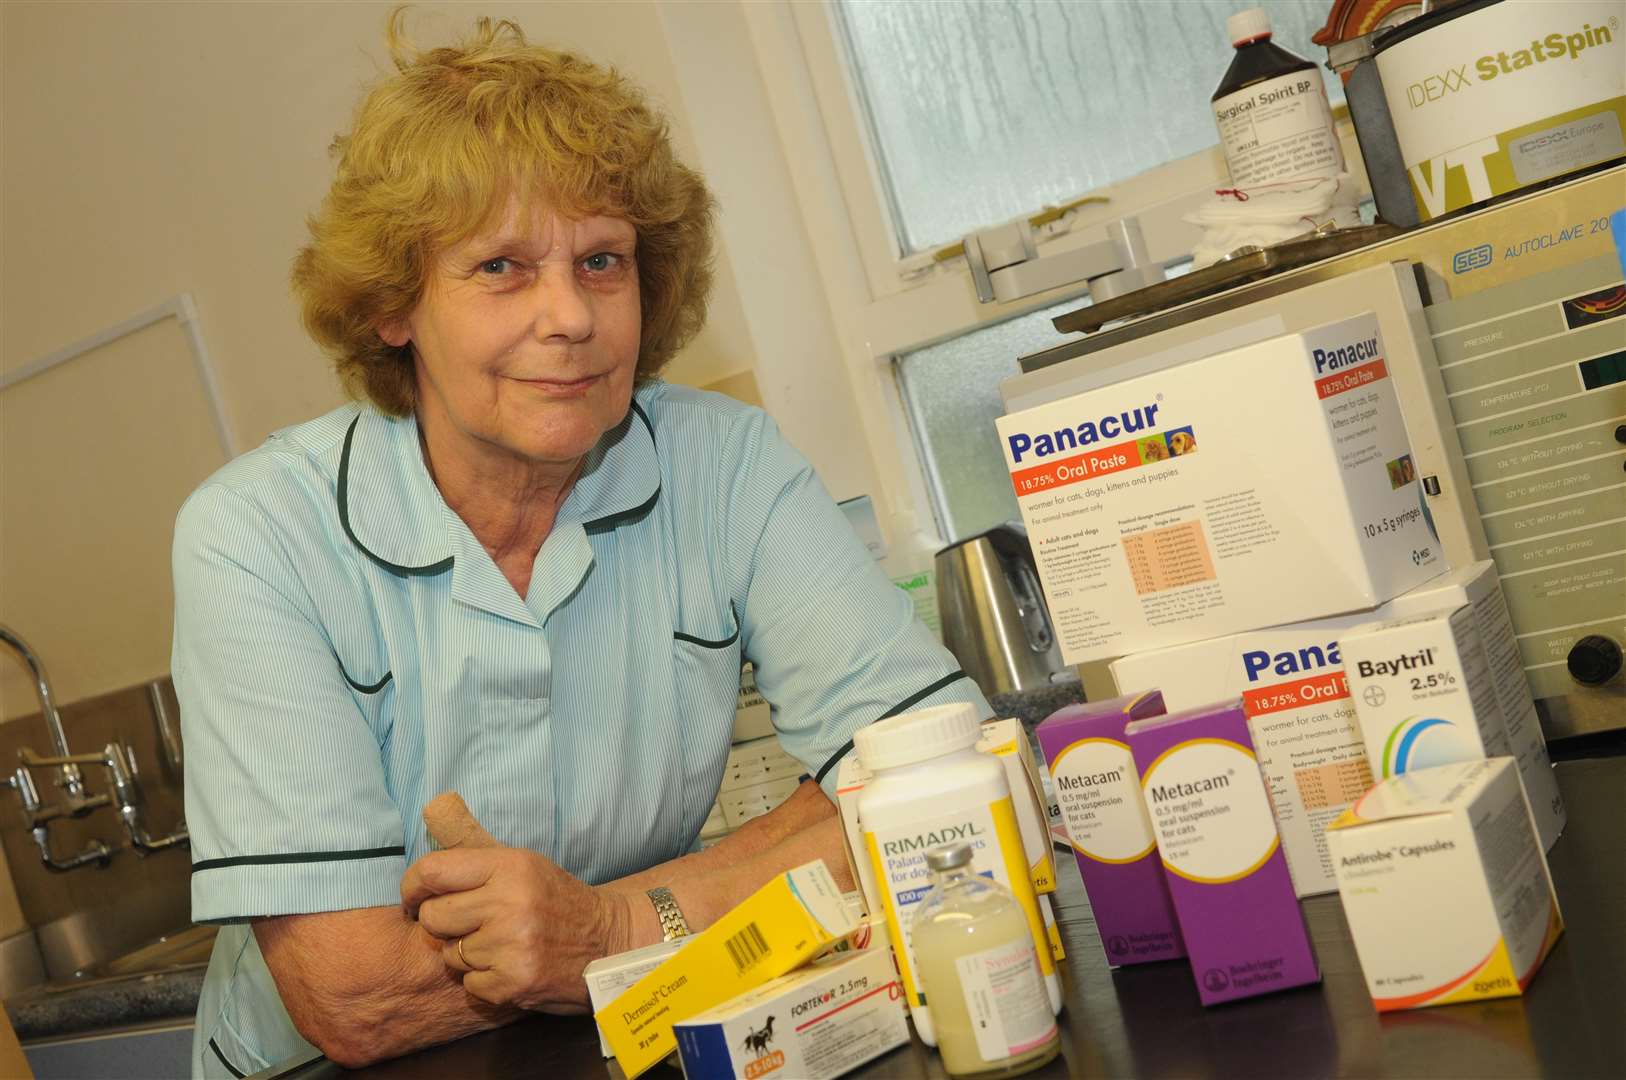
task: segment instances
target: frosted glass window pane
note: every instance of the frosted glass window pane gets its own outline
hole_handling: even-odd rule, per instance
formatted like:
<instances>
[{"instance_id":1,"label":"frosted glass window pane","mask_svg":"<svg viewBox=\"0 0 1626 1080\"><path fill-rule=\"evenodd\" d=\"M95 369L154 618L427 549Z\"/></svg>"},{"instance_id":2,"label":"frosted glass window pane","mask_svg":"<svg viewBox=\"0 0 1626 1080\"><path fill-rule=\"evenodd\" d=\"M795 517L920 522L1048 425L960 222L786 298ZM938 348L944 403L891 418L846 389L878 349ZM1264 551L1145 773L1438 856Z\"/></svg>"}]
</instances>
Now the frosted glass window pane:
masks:
<instances>
[{"instance_id":1,"label":"frosted glass window pane","mask_svg":"<svg viewBox=\"0 0 1626 1080\"><path fill-rule=\"evenodd\" d=\"M1326 53L1309 38L1326 20L1326 0L1094 0L975 2L968 0L840 0L837 8L875 144L902 251L913 252L957 240L968 232L1034 212L1218 143L1208 101L1234 54L1223 29L1226 16L1251 5L1269 10L1278 45L1321 63ZM1338 79L1322 69L1333 102L1344 98Z\"/></svg>"},{"instance_id":2,"label":"frosted glass window pane","mask_svg":"<svg viewBox=\"0 0 1626 1080\"><path fill-rule=\"evenodd\" d=\"M1089 304L1087 298L1079 298L896 357L897 370L920 454L925 464L941 531L948 541L966 538L1006 521L1022 520L993 424L1004 411L998 383L1021 372L1017 358L1077 338L1059 334L1050 322L1053 317Z\"/></svg>"}]
</instances>

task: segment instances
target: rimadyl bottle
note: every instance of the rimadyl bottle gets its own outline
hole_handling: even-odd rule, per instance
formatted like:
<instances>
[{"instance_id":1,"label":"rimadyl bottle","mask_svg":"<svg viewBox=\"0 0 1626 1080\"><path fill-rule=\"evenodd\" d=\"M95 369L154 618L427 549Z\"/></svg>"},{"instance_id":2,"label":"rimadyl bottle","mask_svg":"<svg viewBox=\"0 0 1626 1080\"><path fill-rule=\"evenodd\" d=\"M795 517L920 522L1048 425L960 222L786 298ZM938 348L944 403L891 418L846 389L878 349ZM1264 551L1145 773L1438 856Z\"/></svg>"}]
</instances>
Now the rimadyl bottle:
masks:
<instances>
[{"instance_id":1,"label":"rimadyl bottle","mask_svg":"<svg viewBox=\"0 0 1626 1080\"><path fill-rule=\"evenodd\" d=\"M858 796L858 816L897 957L906 998L920 1038L929 1045L938 1045L931 1012L920 988L910 937L913 913L932 885L925 857L929 849L960 839L971 843L973 871L989 875L1011 892L1027 923L1045 981L1052 1015L1061 1009L1060 987L1033 887L1003 765L995 758L974 750L980 731L977 710L968 703L932 707L878 722L856 732L854 740L860 764L873 775Z\"/></svg>"},{"instance_id":2,"label":"rimadyl bottle","mask_svg":"<svg viewBox=\"0 0 1626 1080\"><path fill-rule=\"evenodd\" d=\"M1226 30L1237 52L1212 99L1215 120L1233 184L1245 187L1280 181L1338 175L1344 171L1342 152L1317 64L1273 44L1269 15L1256 7L1228 17Z\"/></svg>"},{"instance_id":3,"label":"rimadyl bottle","mask_svg":"<svg viewBox=\"0 0 1626 1080\"><path fill-rule=\"evenodd\" d=\"M1009 1077L1035 1069L1054 1059L1059 1050L1059 1033L1025 915L1009 891L972 871L972 845L964 840L931 849L926 858L934 884L912 919L912 937L921 981L930 1004L944 1070L956 1078Z\"/></svg>"}]
</instances>

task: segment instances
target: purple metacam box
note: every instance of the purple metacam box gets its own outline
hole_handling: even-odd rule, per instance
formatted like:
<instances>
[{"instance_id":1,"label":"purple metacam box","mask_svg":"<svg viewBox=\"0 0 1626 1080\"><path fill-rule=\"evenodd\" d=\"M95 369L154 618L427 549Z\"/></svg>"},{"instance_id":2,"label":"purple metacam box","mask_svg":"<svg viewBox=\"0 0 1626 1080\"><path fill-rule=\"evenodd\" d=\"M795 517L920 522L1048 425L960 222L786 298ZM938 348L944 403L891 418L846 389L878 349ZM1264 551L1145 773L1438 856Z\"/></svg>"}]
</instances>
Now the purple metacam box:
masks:
<instances>
[{"instance_id":1,"label":"purple metacam box","mask_svg":"<svg viewBox=\"0 0 1626 1080\"><path fill-rule=\"evenodd\" d=\"M1178 958L1186 955L1178 923L1143 802L1138 777L1123 728L1133 720L1162 715L1165 709L1160 691L1152 692L1063 708L1042 722L1036 730L1109 964L1115 966Z\"/></svg>"},{"instance_id":2,"label":"purple metacam box","mask_svg":"<svg viewBox=\"0 0 1626 1080\"><path fill-rule=\"evenodd\" d=\"M1185 945L1204 1006L1321 981L1320 973L1281 847L1271 805L1256 759L1245 712L1239 698L1203 707L1130 723L1126 728Z\"/></svg>"}]
</instances>

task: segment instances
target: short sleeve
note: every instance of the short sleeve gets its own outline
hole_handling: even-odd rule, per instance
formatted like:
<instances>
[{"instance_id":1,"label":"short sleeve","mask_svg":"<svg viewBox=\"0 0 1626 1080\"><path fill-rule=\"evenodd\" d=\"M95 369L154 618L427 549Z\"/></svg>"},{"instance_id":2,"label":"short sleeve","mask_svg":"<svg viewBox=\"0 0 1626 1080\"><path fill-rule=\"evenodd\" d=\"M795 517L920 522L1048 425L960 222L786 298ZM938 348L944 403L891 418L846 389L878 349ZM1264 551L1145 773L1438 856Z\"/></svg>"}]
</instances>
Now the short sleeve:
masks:
<instances>
[{"instance_id":1,"label":"short sleeve","mask_svg":"<svg viewBox=\"0 0 1626 1080\"><path fill-rule=\"evenodd\" d=\"M787 442L767 415L753 411L736 428L729 455L735 470L728 498L729 572L738 575L746 598L741 630L758 688L771 705L774 724L786 750L804 764L833 799L838 761L851 749L853 732L869 723L919 707L961 701L973 703L984 718L992 714L987 701L948 651L915 616L912 601L886 578L803 456Z\"/></svg>"},{"instance_id":2,"label":"short sleeve","mask_svg":"<svg viewBox=\"0 0 1626 1080\"><path fill-rule=\"evenodd\" d=\"M173 553L175 620L172 666L186 748L185 803L192 850L193 920L211 922L397 904L404 864L403 823L386 787L379 734L335 657L283 534L260 507L232 488L211 484L194 493L178 515ZM373 696L389 693L388 684L367 689Z\"/></svg>"}]
</instances>

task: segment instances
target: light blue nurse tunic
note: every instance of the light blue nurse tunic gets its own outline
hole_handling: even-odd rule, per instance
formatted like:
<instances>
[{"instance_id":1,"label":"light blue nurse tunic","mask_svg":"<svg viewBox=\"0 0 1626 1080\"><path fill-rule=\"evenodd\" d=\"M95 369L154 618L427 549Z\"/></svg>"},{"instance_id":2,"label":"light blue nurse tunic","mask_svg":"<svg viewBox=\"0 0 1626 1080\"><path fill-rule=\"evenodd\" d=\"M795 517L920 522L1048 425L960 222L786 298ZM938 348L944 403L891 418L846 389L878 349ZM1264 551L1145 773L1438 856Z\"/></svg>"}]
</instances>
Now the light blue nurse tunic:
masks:
<instances>
[{"instance_id":1,"label":"light blue nurse tunic","mask_svg":"<svg viewBox=\"0 0 1626 1080\"><path fill-rule=\"evenodd\" d=\"M209 478L180 510L173 553L176 609L173 667L187 749L186 812L192 835L193 919L222 924L198 1007L194 1075L243 1075L308 1049L290 1022L246 920L259 917L396 904L404 868L429 849L419 811L433 795L455 788L498 840L539 851L591 884L623 876L690 851L721 785L743 657L752 661L782 743L830 792L855 728L916 706L969 700L988 716L985 699L880 571L808 465L762 411L711 394L651 381L638 387L629 415L592 450L537 558L527 596L519 596L462 520L445 504L424 466L415 422L352 405L279 433Z\"/></svg>"}]
</instances>

